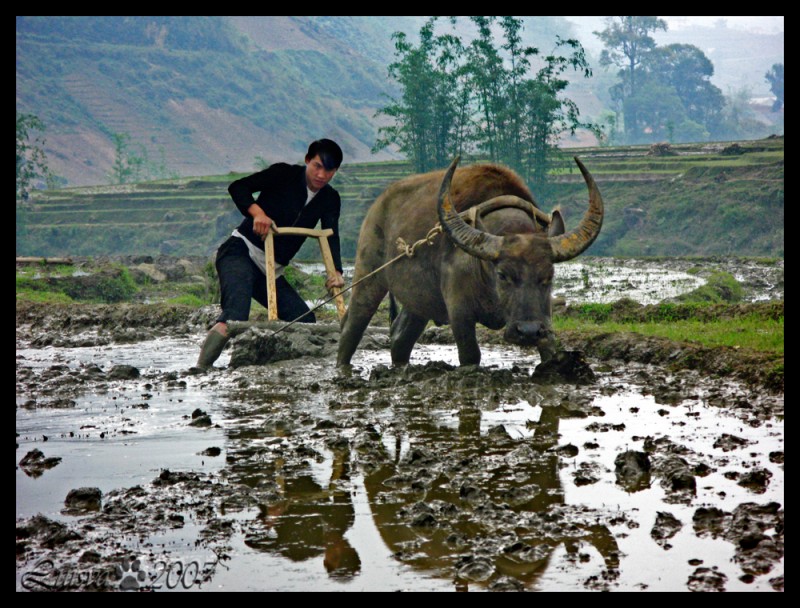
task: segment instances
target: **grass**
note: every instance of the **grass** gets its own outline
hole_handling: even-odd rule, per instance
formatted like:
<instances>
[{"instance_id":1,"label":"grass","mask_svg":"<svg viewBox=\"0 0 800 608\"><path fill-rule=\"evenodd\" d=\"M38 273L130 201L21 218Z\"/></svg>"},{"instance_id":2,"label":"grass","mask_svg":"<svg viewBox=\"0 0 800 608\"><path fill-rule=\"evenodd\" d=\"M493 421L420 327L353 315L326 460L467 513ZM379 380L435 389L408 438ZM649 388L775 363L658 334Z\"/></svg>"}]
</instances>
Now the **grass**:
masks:
<instances>
[{"instance_id":1,"label":"grass","mask_svg":"<svg viewBox=\"0 0 800 608\"><path fill-rule=\"evenodd\" d=\"M165 303L168 304L183 305L195 308L199 308L209 303L195 294L187 293L166 299Z\"/></svg>"},{"instance_id":2,"label":"grass","mask_svg":"<svg viewBox=\"0 0 800 608\"><path fill-rule=\"evenodd\" d=\"M718 347L723 346L746 349L783 356L784 352L784 318L771 319L754 314L746 316L705 321L694 319L675 320L670 322L656 321L639 322L635 321L626 322L610 321L596 322L589 319L577 318L554 318L555 332L572 330L586 333L631 332L647 336L661 337L678 342L694 343L709 347Z\"/></svg>"},{"instance_id":3,"label":"grass","mask_svg":"<svg viewBox=\"0 0 800 608\"><path fill-rule=\"evenodd\" d=\"M62 292L44 291L27 288L20 288L18 285L16 293L16 300L21 301L55 304L67 304L75 302L71 297Z\"/></svg>"}]
</instances>

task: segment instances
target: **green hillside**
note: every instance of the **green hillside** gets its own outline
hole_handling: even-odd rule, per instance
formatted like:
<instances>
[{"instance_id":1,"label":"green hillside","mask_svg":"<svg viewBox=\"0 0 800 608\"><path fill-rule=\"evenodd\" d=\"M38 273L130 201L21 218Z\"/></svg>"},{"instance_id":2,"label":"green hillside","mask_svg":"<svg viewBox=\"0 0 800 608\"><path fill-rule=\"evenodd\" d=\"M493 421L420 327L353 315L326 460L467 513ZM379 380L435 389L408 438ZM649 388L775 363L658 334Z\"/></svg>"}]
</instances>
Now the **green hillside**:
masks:
<instances>
[{"instance_id":1,"label":"green hillside","mask_svg":"<svg viewBox=\"0 0 800 608\"><path fill-rule=\"evenodd\" d=\"M607 205L602 233L589 252L594 255L620 256L691 255L784 256L784 142L783 137L729 144L689 144L672 147L673 155L651 155L649 147L591 148L568 151L579 156L597 179ZM242 219L227 193L227 185L241 174L231 174L197 179L182 179L117 186L100 186L35 192L30 202L17 204L16 255L46 256L136 254L209 255ZM344 164L332 182L343 197L341 228L343 257L353 258L362 218L378 194L390 183L410 173L408 164L401 162ZM579 221L587 204L586 188L573 163L554 176L553 200L538 202L547 212L557 205L562 208L569 228ZM300 256L311 259L318 257L315 243L307 242Z\"/></svg>"}]
</instances>

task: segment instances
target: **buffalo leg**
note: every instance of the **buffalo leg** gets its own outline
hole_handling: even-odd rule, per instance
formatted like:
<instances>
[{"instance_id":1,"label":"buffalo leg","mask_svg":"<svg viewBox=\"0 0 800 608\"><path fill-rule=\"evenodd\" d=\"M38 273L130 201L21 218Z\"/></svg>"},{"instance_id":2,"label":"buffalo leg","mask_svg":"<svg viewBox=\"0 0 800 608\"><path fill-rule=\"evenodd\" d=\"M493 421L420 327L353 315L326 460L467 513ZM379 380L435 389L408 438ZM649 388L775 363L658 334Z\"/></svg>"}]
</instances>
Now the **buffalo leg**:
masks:
<instances>
[{"instance_id":1,"label":"buffalo leg","mask_svg":"<svg viewBox=\"0 0 800 608\"><path fill-rule=\"evenodd\" d=\"M373 279L355 287L353 291L348 309L342 321L342 327L339 341L337 361L337 366L349 365L352 357L370 321L388 290L381 282L373 278Z\"/></svg>"},{"instance_id":2,"label":"buffalo leg","mask_svg":"<svg viewBox=\"0 0 800 608\"><path fill-rule=\"evenodd\" d=\"M428 320L408 312L404 308L393 322L391 328L391 351L392 361L394 365L404 365L408 364L411 352L418 339L426 327Z\"/></svg>"},{"instance_id":3,"label":"buffalo leg","mask_svg":"<svg viewBox=\"0 0 800 608\"><path fill-rule=\"evenodd\" d=\"M460 322L454 319L451 324L454 337L457 345L460 365L480 365L481 354L477 339L474 322Z\"/></svg>"}]
</instances>

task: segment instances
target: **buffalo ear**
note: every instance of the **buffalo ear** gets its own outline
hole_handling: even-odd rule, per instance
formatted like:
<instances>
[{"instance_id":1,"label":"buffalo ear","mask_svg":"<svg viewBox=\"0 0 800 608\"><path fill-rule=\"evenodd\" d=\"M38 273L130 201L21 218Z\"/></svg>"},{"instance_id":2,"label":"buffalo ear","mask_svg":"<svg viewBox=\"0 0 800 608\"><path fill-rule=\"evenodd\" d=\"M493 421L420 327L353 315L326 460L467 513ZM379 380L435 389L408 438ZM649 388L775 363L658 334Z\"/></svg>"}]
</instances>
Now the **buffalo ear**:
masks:
<instances>
[{"instance_id":1,"label":"buffalo ear","mask_svg":"<svg viewBox=\"0 0 800 608\"><path fill-rule=\"evenodd\" d=\"M552 219L548 230L548 237L553 237L562 235L566 232L564 220L560 210L554 209L551 215Z\"/></svg>"}]
</instances>

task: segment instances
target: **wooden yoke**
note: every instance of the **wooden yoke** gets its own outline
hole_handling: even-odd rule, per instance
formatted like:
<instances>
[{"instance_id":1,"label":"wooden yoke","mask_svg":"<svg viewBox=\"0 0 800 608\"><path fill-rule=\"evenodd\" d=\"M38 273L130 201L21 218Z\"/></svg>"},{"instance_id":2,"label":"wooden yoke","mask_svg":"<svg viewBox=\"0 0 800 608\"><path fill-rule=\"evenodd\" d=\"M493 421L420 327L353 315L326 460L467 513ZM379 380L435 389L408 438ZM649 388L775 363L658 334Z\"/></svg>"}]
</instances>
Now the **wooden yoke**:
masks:
<instances>
[{"instance_id":1,"label":"wooden yoke","mask_svg":"<svg viewBox=\"0 0 800 608\"><path fill-rule=\"evenodd\" d=\"M322 230L293 227L278 228L269 231L265 239L266 276L268 296L268 320L278 320L277 300L275 286L275 272L274 235L309 236L318 239L319 244L328 279L334 277L336 272L328 240L333 233L333 229L326 229ZM345 315L345 302L340 289L334 287L333 294L335 298L339 320Z\"/></svg>"}]
</instances>

